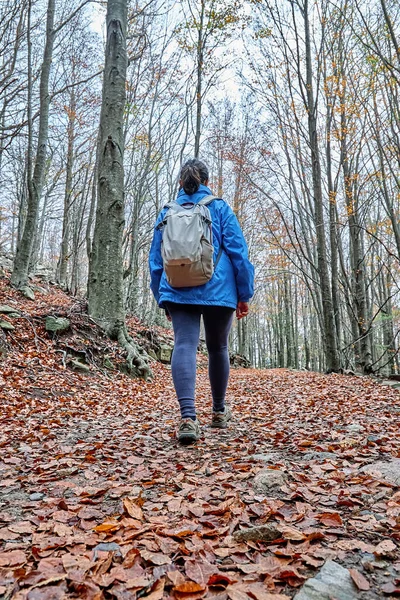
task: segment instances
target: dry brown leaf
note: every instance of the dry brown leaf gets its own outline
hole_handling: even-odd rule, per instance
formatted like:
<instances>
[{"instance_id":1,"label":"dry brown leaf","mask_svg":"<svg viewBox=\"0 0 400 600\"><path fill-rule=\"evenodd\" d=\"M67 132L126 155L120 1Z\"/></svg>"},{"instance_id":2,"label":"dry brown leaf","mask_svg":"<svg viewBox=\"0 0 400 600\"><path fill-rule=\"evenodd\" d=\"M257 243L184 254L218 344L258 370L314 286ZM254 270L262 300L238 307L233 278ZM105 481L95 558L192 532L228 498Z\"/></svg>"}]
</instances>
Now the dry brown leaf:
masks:
<instances>
[{"instance_id":1,"label":"dry brown leaf","mask_svg":"<svg viewBox=\"0 0 400 600\"><path fill-rule=\"evenodd\" d=\"M36 530L36 526L34 526L31 522L27 521L21 521L8 525L8 529L13 532L15 533L24 534L31 534Z\"/></svg>"},{"instance_id":2,"label":"dry brown leaf","mask_svg":"<svg viewBox=\"0 0 400 600\"><path fill-rule=\"evenodd\" d=\"M370 589L370 585L367 579L360 572L353 568L350 568L349 571L352 578L352 579L359 590L363 591L367 591Z\"/></svg>"},{"instance_id":3,"label":"dry brown leaf","mask_svg":"<svg viewBox=\"0 0 400 600\"><path fill-rule=\"evenodd\" d=\"M166 579L162 578L158 580L157 580L152 587L151 591L147 596L143 596L148 600L161 600L163 597L165 584L165 580Z\"/></svg>"},{"instance_id":4,"label":"dry brown leaf","mask_svg":"<svg viewBox=\"0 0 400 600\"><path fill-rule=\"evenodd\" d=\"M151 552L145 549L141 549L140 554L144 560L152 563L152 564L160 566L161 565L171 564L172 562L170 557L160 552Z\"/></svg>"},{"instance_id":5,"label":"dry brown leaf","mask_svg":"<svg viewBox=\"0 0 400 600\"><path fill-rule=\"evenodd\" d=\"M331 527L342 526L343 524L342 520L339 514L335 512L324 512L326 513L322 513L315 515L315 518L325 525Z\"/></svg>"},{"instance_id":6,"label":"dry brown leaf","mask_svg":"<svg viewBox=\"0 0 400 600\"><path fill-rule=\"evenodd\" d=\"M281 533L283 538L287 540L297 541L304 540L305 540L307 536L302 532L292 527L284 525L278 525L277 528Z\"/></svg>"},{"instance_id":7,"label":"dry brown leaf","mask_svg":"<svg viewBox=\"0 0 400 600\"><path fill-rule=\"evenodd\" d=\"M107 521L100 524L95 527L94 526L94 531L99 532L110 532L117 531L120 527L120 523L118 522L107 522Z\"/></svg>"},{"instance_id":8,"label":"dry brown leaf","mask_svg":"<svg viewBox=\"0 0 400 600\"><path fill-rule=\"evenodd\" d=\"M242 586L233 585L229 585L226 589L226 593L227 593L230 600L249 600L249 597L245 591L243 591Z\"/></svg>"},{"instance_id":9,"label":"dry brown leaf","mask_svg":"<svg viewBox=\"0 0 400 600\"><path fill-rule=\"evenodd\" d=\"M138 506L138 505L133 498L125 497L122 502L123 503L124 511L132 518L140 521L143 520L143 512L140 506Z\"/></svg>"},{"instance_id":10,"label":"dry brown leaf","mask_svg":"<svg viewBox=\"0 0 400 600\"><path fill-rule=\"evenodd\" d=\"M218 571L218 567L210 563L205 559L199 560L187 560L185 564L185 572L188 578L201 585L205 586L207 583L211 575L212 575Z\"/></svg>"},{"instance_id":11,"label":"dry brown leaf","mask_svg":"<svg viewBox=\"0 0 400 600\"><path fill-rule=\"evenodd\" d=\"M396 550L397 550L397 547L395 543L391 540L384 540L378 544L374 549L373 553L377 556L385 556L389 554L389 555Z\"/></svg>"},{"instance_id":12,"label":"dry brown leaf","mask_svg":"<svg viewBox=\"0 0 400 600\"><path fill-rule=\"evenodd\" d=\"M139 577L132 578L127 580L125 585L127 589L133 590L137 590L141 589L146 588L151 584L151 582L147 577L143 576L137 576Z\"/></svg>"},{"instance_id":13,"label":"dry brown leaf","mask_svg":"<svg viewBox=\"0 0 400 600\"><path fill-rule=\"evenodd\" d=\"M22 550L13 550L8 552L0 552L0 566L11 566L11 567L24 564L28 561L25 554Z\"/></svg>"}]
</instances>

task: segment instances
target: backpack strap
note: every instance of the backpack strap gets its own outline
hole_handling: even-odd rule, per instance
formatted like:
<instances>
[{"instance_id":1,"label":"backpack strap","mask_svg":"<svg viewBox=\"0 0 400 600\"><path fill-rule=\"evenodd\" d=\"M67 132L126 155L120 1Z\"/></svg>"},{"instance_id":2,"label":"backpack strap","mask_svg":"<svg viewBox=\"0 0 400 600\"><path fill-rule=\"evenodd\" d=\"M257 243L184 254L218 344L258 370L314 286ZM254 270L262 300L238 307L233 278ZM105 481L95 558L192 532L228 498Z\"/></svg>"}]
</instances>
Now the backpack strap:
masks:
<instances>
[{"instance_id":1,"label":"backpack strap","mask_svg":"<svg viewBox=\"0 0 400 600\"><path fill-rule=\"evenodd\" d=\"M156 226L156 230L160 230L161 229L165 226L166 222L166 215L164 215L164 217L162 221ZM174 202L170 202L164 205L162 210L167 209L167 212L175 204L175 200Z\"/></svg>"},{"instance_id":2,"label":"backpack strap","mask_svg":"<svg viewBox=\"0 0 400 600\"><path fill-rule=\"evenodd\" d=\"M215 200L222 200L222 198L217 197L213 195L209 195L205 197L196 204L200 205L205 206L209 204Z\"/></svg>"},{"instance_id":3,"label":"backpack strap","mask_svg":"<svg viewBox=\"0 0 400 600\"><path fill-rule=\"evenodd\" d=\"M215 195L209 195L200 200L197 204L199 205L206 206L215 200L219 200L224 201L222 198L214 196ZM222 255L223 249L222 244L221 244L214 266L214 270L216 269Z\"/></svg>"}]
</instances>

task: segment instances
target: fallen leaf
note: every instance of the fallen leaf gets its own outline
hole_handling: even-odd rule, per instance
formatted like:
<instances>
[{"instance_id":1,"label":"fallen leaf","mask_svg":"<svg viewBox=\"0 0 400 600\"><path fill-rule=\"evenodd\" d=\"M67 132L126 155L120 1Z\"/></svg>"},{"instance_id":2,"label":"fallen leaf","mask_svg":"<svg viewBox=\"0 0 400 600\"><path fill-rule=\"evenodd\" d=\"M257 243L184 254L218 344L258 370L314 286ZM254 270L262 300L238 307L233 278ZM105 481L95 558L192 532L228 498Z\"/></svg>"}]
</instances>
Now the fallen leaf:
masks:
<instances>
[{"instance_id":1,"label":"fallen leaf","mask_svg":"<svg viewBox=\"0 0 400 600\"><path fill-rule=\"evenodd\" d=\"M28 561L24 552L20 550L13 550L8 552L0 552L0 566L11 566L11 567L24 564Z\"/></svg>"},{"instance_id":2,"label":"fallen leaf","mask_svg":"<svg viewBox=\"0 0 400 600\"><path fill-rule=\"evenodd\" d=\"M185 564L185 572L188 578L189 578L198 584L203 586L207 585L207 583L211 575L212 575L218 571L218 567L215 565L213 565L203 558L202 560L187 560Z\"/></svg>"},{"instance_id":3,"label":"fallen leaf","mask_svg":"<svg viewBox=\"0 0 400 600\"><path fill-rule=\"evenodd\" d=\"M143 520L143 512L140 506L138 506L132 498L127 497L123 499L123 506L126 513L132 518L140 521Z\"/></svg>"},{"instance_id":4,"label":"fallen leaf","mask_svg":"<svg viewBox=\"0 0 400 600\"><path fill-rule=\"evenodd\" d=\"M206 586L204 585L199 584L193 581L187 581L182 583L175 586L173 591L178 593L181 594L188 594L202 592L206 590Z\"/></svg>"},{"instance_id":5,"label":"fallen leaf","mask_svg":"<svg viewBox=\"0 0 400 600\"><path fill-rule=\"evenodd\" d=\"M27 534L32 534L36 529L36 528L31 522L27 521L22 521L14 523L8 526L8 529L13 532L22 534L26 533Z\"/></svg>"},{"instance_id":6,"label":"fallen leaf","mask_svg":"<svg viewBox=\"0 0 400 600\"><path fill-rule=\"evenodd\" d=\"M141 555L143 559L156 565L160 565L171 564L172 562L170 557L162 553L158 552L151 552L147 550L143 549L140 550L140 555Z\"/></svg>"},{"instance_id":7,"label":"fallen leaf","mask_svg":"<svg viewBox=\"0 0 400 600\"><path fill-rule=\"evenodd\" d=\"M120 527L120 523L116 522L105 522L101 524L94 527L94 531L99 532L110 532L117 531Z\"/></svg>"},{"instance_id":8,"label":"fallen leaf","mask_svg":"<svg viewBox=\"0 0 400 600\"><path fill-rule=\"evenodd\" d=\"M393 582L389 582L381 587L381 590L386 594L391 594L400 595L400 586L395 585Z\"/></svg>"},{"instance_id":9,"label":"fallen leaf","mask_svg":"<svg viewBox=\"0 0 400 600\"><path fill-rule=\"evenodd\" d=\"M344 525L343 524L342 520L339 514L335 512L331 513L329 512L324 512L326 513L321 513L316 515L315 518L325 525L331 527L340 526Z\"/></svg>"},{"instance_id":10,"label":"fallen leaf","mask_svg":"<svg viewBox=\"0 0 400 600\"><path fill-rule=\"evenodd\" d=\"M164 592L165 580L164 578L157 580L154 584L151 589L151 592L146 596L144 597L148 600L161 600L163 597Z\"/></svg>"},{"instance_id":11,"label":"fallen leaf","mask_svg":"<svg viewBox=\"0 0 400 600\"><path fill-rule=\"evenodd\" d=\"M363 591L367 591L370 589L370 585L368 581L360 572L353 568L352 567L349 571L352 578L352 579L359 590Z\"/></svg>"},{"instance_id":12,"label":"fallen leaf","mask_svg":"<svg viewBox=\"0 0 400 600\"><path fill-rule=\"evenodd\" d=\"M302 540L306 539L307 536L302 532L292 527L284 525L280 525L276 527L280 532L281 533L283 538L287 540L299 541Z\"/></svg>"},{"instance_id":13,"label":"fallen leaf","mask_svg":"<svg viewBox=\"0 0 400 600\"><path fill-rule=\"evenodd\" d=\"M391 540L384 540L378 544L374 549L373 553L377 556L385 556L389 554L389 555L396 550L397 550L397 547L395 543Z\"/></svg>"}]
</instances>

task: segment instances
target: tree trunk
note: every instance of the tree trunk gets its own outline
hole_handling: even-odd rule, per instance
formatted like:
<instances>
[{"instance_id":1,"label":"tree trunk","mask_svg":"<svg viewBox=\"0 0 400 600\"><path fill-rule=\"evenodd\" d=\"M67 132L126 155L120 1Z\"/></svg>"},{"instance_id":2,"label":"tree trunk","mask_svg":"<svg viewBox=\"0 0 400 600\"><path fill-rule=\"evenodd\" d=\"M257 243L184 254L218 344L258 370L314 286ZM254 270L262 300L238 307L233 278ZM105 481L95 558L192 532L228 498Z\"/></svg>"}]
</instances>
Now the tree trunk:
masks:
<instances>
[{"instance_id":1,"label":"tree trunk","mask_svg":"<svg viewBox=\"0 0 400 600\"><path fill-rule=\"evenodd\" d=\"M127 0L108 0L107 9L107 36L99 135L97 152L98 186L98 197L95 226L90 257L88 287L88 298L89 314L106 332L111 338L116 339L128 351L128 363L130 370L146 377L150 374L149 368L127 331L125 321L123 282L122 240L125 221L124 210L124 112L125 108L127 56L126 48Z\"/></svg>"},{"instance_id":2,"label":"tree trunk","mask_svg":"<svg viewBox=\"0 0 400 600\"><path fill-rule=\"evenodd\" d=\"M61 245L57 271L58 271L58 282L63 287L67 287L67 271L69 255L70 221L70 209L72 192L73 172L74 150L75 131L76 109L76 100L74 87L71 89L70 104L68 111L68 120L67 137L68 141L67 150L66 177L64 200L63 225Z\"/></svg>"},{"instance_id":3,"label":"tree trunk","mask_svg":"<svg viewBox=\"0 0 400 600\"><path fill-rule=\"evenodd\" d=\"M196 118L195 141L194 153L195 159L199 157L200 146L201 126L202 100L202 83L203 71L204 51L203 38L205 6L205 0L201 0L201 4L200 21L198 31L197 54L197 75L196 98Z\"/></svg>"},{"instance_id":4,"label":"tree trunk","mask_svg":"<svg viewBox=\"0 0 400 600\"><path fill-rule=\"evenodd\" d=\"M27 284L32 251L37 229L40 198L43 186L46 167L50 98L49 93L49 82L55 33L54 28L55 0L48 0L46 31L46 41L40 79L40 103L39 126L35 165L32 177L32 158L30 148L32 136L31 98L28 99L28 189L27 215L22 235L17 247L11 282L15 287L20 288ZM27 90L31 90L32 77L30 73ZM30 69L30 60L28 60L28 68ZM32 91L28 92L30 97ZM28 49L30 44L29 40Z\"/></svg>"},{"instance_id":5,"label":"tree trunk","mask_svg":"<svg viewBox=\"0 0 400 600\"><path fill-rule=\"evenodd\" d=\"M327 260L326 241L323 204L321 173L317 128L317 116L314 98L312 67L312 54L308 8L308 0L304 1L304 14L306 61L306 83L307 105L308 126L311 155L314 208L316 225L318 268L322 299L324 326L323 334L325 350L327 370L337 372L340 366L337 348L334 315Z\"/></svg>"}]
</instances>

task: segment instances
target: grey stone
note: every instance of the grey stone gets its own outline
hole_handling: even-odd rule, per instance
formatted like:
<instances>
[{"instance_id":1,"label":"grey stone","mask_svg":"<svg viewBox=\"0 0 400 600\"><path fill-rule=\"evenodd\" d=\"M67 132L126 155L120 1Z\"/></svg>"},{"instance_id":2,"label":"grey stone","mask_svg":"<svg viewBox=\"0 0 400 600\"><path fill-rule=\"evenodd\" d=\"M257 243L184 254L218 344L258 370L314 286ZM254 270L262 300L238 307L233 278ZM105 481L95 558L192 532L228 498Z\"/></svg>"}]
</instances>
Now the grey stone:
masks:
<instances>
[{"instance_id":1,"label":"grey stone","mask_svg":"<svg viewBox=\"0 0 400 600\"><path fill-rule=\"evenodd\" d=\"M29 499L33 501L38 501L44 498L44 494L42 493L37 493L39 492L30 494Z\"/></svg>"},{"instance_id":2,"label":"grey stone","mask_svg":"<svg viewBox=\"0 0 400 600\"><path fill-rule=\"evenodd\" d=\"M382 383L382 385L388 386L393 388L396 389L400 388L400 382L395 380L384 380Z\"/></svg>"},{"instance_id":3,"label":"grey stone","mask_svg":"<svg viewBox=\"0 0 400 600\"><path fill-rule=\"evenodd\" d=\"M21 289L22 294L27 298L31 300L35 300L35 295L33 291L29 286L26 286Z\"/></svg>"},{"instance_id":4,"label":"grey stone","mask_svg":"<svg viewBox=\"0 0 400 600\"><path fill-rule=\"evenodd\" d=\"M253 486L254 489L257 493L267 495L274 489L279 488L286 483L287 478L283 472L279 470L269 469L262 470L255 476Z\"/></svg>"},{"instance_id":5,"label":"grey stone","mask_svg":"<svg viewBox=\"0 0 400 600\"><path fill-rule=\"evenodd\" d=\"M17 313L17 309L7 305L0 305L0 313L7 314L12 314Z\"/></svg>"},{"instance_id":6,"label":"grey stone","mask_svg":"<svg viewBox=\"0 0 400 600\"><path fill-rule=\"evenodd\" d=\"M159 359L161 362L169 364L171 362L171 358L173 349L169 346L164 344L160 348L160 350L158 354Z\"/></svg>"},{"instance_id":7,"label":"grey stone","mask_svg":"<svg viewBox=\"0 0 400 600\"><path fill-rule=\"evenodd\" d=\"M70 363L73 369L78 370L85 372L90 372L90 367L76 359L71 359Z\"/></svg>"},{"instance_id":8,"label":"grey stone","mask_svg":"<svg viewBox=\"0 0 400 600\"><path fill-rule=\"evenodd\" d=\"M337 455L335 453L327 452L307 452L302 455L302 461L318 460L337 459Z\"/></svg>"},{"instance_id":9,"label":"grey stone","mask_svg":"<svg viewBox=\"0 0 400 600\"><path fill-rule=\"evenodd\" d=\"M39 264L35 266L35 276L42 279L46 280L50 279L53 275L54 274L52 269L43 265Z\"/></svg>"},{"instance_id":10,"label":"grey stone","mask_svg":"<svg viewBox=\"0 0 400 600\"><path fill-rule=\"evenodd\" d=\"M157 360L157 356L154 350L153 349L149 349L147 353L152 359Z\"/></svg>"},{"instance_id":11,"label":"grey stone","mask_svg":"<svg viewBox=\"0 0 400 600\"><path fill-rule=\"evenodd\" d=\"M60 317L46 316L45 326L47 331L60 333L69 329L70 323L69 319Z\"/></svg>"},{"instance_id":12,"label":"grey stone","mask_svg":"<svg viewBox=\"0 0 400 600\"><path fill-rule=\"evenodd\" d=\"M360 471L376 476L391 484L396 486L400 486L400 458L395 458L388 462L384 461L379 461L363 466Z\"/></svg>"},{"instance_id":13,"label":"grey stone","mask_svg":"<svg viewBox=\"0 0 400 600\"><path fill-rule=\"evenodd\" d=\"M278 453L271 452L273 453L269 453L263 454L264 453L256 454L252 455L251 459L265 462L275 463L280 462L284 462L282 456Z\"/></svg>"},{"instance_id":14,"label":"grey stone","mask_svg":"<svg viewBox=\"0 0 400 600\"><path fill-rule=\"evenodd\" d=\"M349 424L346 428L347 431L352 432L362 432L366 429L363 426L357 423L353 423L355 424Z\"/></svg>"},{"instance_id":15,"label":"grey stone","mask_svg":"<svg viewBox=\"0 0 400 600\"><path fill-rule=\"evenodd\" d=\"M3 330L7 330L11 331L15 329L15 327L10 323L6 321L0 320L0 326Z\"/></svg>"},{"instance_id":16,"label":"grey stone","mask_svg":"<svg viewBox=\"0 0 400 600\"><path fill-rule=\"evenodd\" d=\"M294 596L294 600L331 600L333 597L336 600L356 600L359 596L357 590L352 580L348 570L332 560L328 560L324 565L316 577L307 580L300 591Z\"/></svg>"},{"instance_id":17,"label":"grey stone","mask_svg":"<svg viewBox=\"0 0 400 600\"><path fill-rule=\"evenodd\" d=\"M258 541L269 542L273 541L282 537L281 533L275 526L271 524L266 525L258 526L248 528L234 533L233 536L234 540L239 542L246 541L251 541L255 542Z\"/></svg>"}]
</instances>

